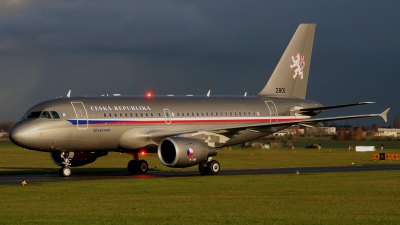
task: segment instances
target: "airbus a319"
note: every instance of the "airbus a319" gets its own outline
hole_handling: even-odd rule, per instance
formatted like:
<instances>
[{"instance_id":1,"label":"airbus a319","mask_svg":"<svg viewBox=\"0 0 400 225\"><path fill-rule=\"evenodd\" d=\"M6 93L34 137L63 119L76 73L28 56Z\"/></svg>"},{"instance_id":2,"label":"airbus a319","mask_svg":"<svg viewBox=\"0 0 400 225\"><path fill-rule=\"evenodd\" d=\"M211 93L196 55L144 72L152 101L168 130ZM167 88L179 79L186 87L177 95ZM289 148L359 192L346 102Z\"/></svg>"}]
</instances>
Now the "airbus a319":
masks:
<instances>
[{"instance_id":1,"label":"airbus a319","mask_svg":"<svg viewBox=\"0 0 400 225\"><path fill-rule=\"evenodd\" d=\"M324 106L316 101L305 100L315 28L315 24L300 24L270 78L262 90L251 96L212 96L208 95L200 96L109 96L87 97L68 97L53 99L34 105L25 114L11 129L10 138L14 144L30 150L49 152L54 163L61 167L59 171L60 176L71 176L71 168L85 165L94 162L97 158L105 156L110 152L130 153L134 158L128 163L127 169L132 174L145 174L148 170L148 162L139 158L140 153L157 153L161 163L168 167L180 168L198 166L200 174L218 174L220 170L220 163L212 158L218 154L218 148L230 146L260 138L296 124L307 126L319 126L324 121L381 116L386 121L388 109L379 114L368 114L323 118L311 118L327 109L369 104L373 102L363 102L331 106Z\"/></svg>"}]
</instances>

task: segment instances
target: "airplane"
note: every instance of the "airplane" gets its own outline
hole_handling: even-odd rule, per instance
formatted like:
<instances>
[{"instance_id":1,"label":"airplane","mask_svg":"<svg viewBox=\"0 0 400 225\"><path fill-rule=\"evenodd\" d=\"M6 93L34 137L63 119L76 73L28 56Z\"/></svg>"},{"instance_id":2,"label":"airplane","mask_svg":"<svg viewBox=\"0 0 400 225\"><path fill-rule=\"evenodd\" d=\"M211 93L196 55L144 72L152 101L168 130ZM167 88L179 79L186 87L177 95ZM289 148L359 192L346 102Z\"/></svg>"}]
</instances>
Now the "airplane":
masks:
<instances>
[{"instance_id":1,"label":"airplane","mask_svg":"<svg viewBox=\"0 0 400 225\"><path fill-rule=\"evenodd\" d=\"M311 118L325 110L374 103L372 102L361 102L348 104L324 106L316 101L305 100L316 24L300 24L264 88L252 96L243 95L237 96L212 96L209 91L206 96L151 96L127 96L121 95L89 97L71 97L69 92L67 96L42 102L31 107L17 123L10 129L10 138L13 143L23 148L38 151L49 152L54 163L60 167L59 174L64 177L71 176L71 168L89 164L111 152L127 153L133 156L126 167L130 174L145 174L148 170L148 163L139 157L141 153L157 153L162 164L168 167L179 168L197 166L200 173L204 175L214 175L220 173L220 162L211 158L217 155L218 149L257 139L294 125L312 126L322 126L321 122L356 118L381 117L386 121L389 108L380 114L368 114L321 118Z\"/></svg>"}]
</instances>

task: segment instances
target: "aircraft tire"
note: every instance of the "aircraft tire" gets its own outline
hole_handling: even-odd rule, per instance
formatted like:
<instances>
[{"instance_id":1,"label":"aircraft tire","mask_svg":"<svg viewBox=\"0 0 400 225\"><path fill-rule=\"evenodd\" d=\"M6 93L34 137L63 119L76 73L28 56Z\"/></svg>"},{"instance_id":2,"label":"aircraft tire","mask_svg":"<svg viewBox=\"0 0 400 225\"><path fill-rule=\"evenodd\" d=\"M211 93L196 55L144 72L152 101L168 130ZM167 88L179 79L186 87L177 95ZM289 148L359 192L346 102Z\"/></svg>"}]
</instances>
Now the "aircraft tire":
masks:
<instances>
[{"instance_id":1,"label":"aircraft tire","mask_svg":"<svg viewBox=\"0 0 400 225\"><path fill-rule=\"evenodd\" d=\"M204 163L200 163L198 169L199 167L199 170L200 174L205 175L206 175L210 174L210 170L208 165L205 166Z\"/></svg>"},{"instance_id":2,"label":"aircraft tire","mask_svg":"<svg viewBox=\"0 0 400 225\"><path fill-rule=\"evenodd\" d=\"M137 170L139 174L146 174L148 170L148 165L147 161L143 160L139 160L136 166L137 166Z\"/></svg>"},{"instance_id":3,"label":"aircraft tire","mask_svg":"<svg viewBox=\"0 0 400 225\"><path fill-rule=\"evenodd\" d=\"M212 161L208 163L208 167L210 171L210 174L213 175L217 175L219 173L220 169L220 165L218 161L214 160L212 160Z\"/></svg>"},{"instance_id":4,"label":"aircraft tire","mask_svg":"<svg viewBox=\"0 0 400 225\"><path fill-rule=\"evenodd\" d=\"M130 160L128 164L127 169L130 174L136 174L137 172L137 164L136 160Z\"/></svg>"},{"instance_id":5,"label":"aircraft tire","mask_svg":"<svg viewBox=\"0 0 400 225\"><path fill-rule=\"evenodd\" d=\"M59 175L62 177L69 177L71 174L72 173L70 168L68 167L61 167L59 170Z\"/></svg>"}]
</instances>

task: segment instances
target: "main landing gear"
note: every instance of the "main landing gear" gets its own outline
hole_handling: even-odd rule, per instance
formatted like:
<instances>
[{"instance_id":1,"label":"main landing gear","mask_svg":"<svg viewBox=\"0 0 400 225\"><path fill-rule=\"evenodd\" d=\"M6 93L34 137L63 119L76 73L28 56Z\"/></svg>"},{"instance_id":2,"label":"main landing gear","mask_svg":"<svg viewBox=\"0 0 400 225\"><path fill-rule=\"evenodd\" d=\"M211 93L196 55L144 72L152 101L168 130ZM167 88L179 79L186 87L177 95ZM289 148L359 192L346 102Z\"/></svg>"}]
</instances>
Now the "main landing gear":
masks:
<instances>
[{"instance_id":1,"label":"main landing gear","mask_svg":"<svg viewBox=\"0 0 400 225\"><path fill-rule=\"evenodd\" d=\"M208 159L199 164L199 172L203 175L209 175L207 174L216 175L218 174L220 170L220 166L219 162L215 160L210 160L213 158L209 157Z\"/></svg>"},{"instance_id":2,"label":"main landing gear","mask_svg":"<svg viewBox=\"0 0 400 225\"><path fill-rule=\"evenodd\" d=\"M128 172L131 174L146 174L148 170L148 165L147 161L143 160L139 160L138 154L137 152L132 154L132 156L135 158L132 160L130 160L127 166Z\"/></svg>"},{"instance_id":3,"label":"main landing gear","mask_svg":"<svg viewBox=\"0 0 400 225\"><path fill-rule=\"evenodd\" d=\"M59 170L59 175L62 177L68 177L70 176L72 172L70 167L71 165L71 163L69 157L69 152L61 152L60 156L64 161L61 163L64 164Z\"/></svg>"}]
</instances>

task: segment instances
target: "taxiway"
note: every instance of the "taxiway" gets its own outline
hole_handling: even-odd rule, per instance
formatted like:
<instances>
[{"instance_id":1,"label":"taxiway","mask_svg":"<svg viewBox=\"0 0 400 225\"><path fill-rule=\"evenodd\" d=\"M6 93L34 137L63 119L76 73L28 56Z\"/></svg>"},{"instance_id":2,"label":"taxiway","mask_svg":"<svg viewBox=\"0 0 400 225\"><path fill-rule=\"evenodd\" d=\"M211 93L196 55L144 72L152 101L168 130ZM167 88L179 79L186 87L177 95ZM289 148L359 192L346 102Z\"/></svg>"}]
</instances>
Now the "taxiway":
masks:
<instances>
[{"instance_id":1,"label":"taxiway","mask_svg":"<svg viewBox=\"0 0 400 225\"><path fill-rule=\"evenodd\" d=\"M144 175L132 175L128 173L78 173L68 177L61 177L57 174L13 175L0 175L0 185L20 185L23 179L29 183L46 182L51 182L93 180L123 179L150 179L159 178L182 177L190 177L205 176L200 174L196 171L172 172L156 172L150 171ZM367 165L346 166L334 167L309 167L287 168L250 169L240 170L223 170L216 176L243 175L277 174L294 174L298 171L302 174L306 173L329 172L342 172L365 171L394 170L400 170L400 164L378 165L367 164Z\"/></svg>"}]
</instances>

